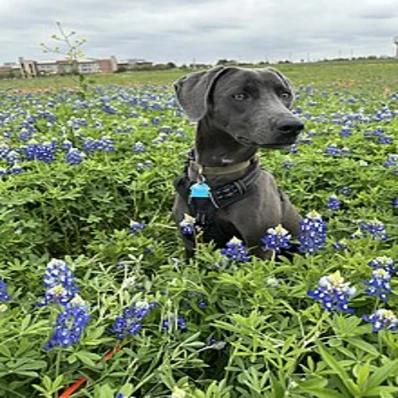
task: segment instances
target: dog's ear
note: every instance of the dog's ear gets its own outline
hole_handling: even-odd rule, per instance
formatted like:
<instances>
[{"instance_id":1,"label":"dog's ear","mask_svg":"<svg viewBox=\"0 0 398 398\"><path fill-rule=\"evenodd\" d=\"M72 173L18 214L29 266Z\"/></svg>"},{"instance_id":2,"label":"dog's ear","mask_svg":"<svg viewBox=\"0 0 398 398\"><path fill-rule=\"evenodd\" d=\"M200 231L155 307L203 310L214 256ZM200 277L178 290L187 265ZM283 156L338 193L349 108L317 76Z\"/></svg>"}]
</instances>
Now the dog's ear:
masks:
<instances>
[{"instance_id":1,"label":"dog's ear","mask_svg":"<svg viewBox=\"0 0 398 398\"><path fill-rule=\"evenodd\" d=\"M289 106L291 106L294 100L295 94L294 90L291 83L288 78L279 71L277 69L270 67L268 67L267 70L269 70L276 74L289 89L292 94L292 95Z\"/></svg>"},{"instance_id":2,"label":"dog's ear","mask_svg":"<svg viewBox=\"0 0 398 398\"><path fill-rule=\"evenodd\" d=\"M189 74L174 82L174 88L176 93L177 101L186 113L190 120L197 122L205 116L208 108L208 104L209 94L217 79L227 68L219 66L206 71L196 72Z\"/></svg>"}]
</instances>

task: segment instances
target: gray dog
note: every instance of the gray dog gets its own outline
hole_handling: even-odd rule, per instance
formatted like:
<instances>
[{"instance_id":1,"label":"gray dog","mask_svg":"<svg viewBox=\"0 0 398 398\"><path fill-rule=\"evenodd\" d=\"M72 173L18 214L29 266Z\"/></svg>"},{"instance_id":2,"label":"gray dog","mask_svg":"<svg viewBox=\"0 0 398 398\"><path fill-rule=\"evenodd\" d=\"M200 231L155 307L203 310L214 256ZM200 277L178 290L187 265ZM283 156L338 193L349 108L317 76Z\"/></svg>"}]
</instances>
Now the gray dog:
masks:
<instances>
[{"instance_id":1,"label":"gray dog","mask_svg":"<svg viewBox=\"0 0 398 398\"><path fill-rule=\"evenodd\" d=\"M299 229L300 216L284 193L278 188L272 175L260 168L256 154L257 148L281 148L293 144L304 125L290 110L294 95L290 83L280 72L271 68L253 70L235 67L225 67L219 66L206 71L192 73L174 82L177 100L191 121L198 122L197 126L195 147L190 156L184 174L175 181L175 186L178 193L173 208L173 214L177 222L182 226L189 215L196 220L196 230L202 231L204 241L214 241L217 247L222 247L234 236L242 240L257 257L266 258L270 255L260 247L260 239L268 229L279 224L296 236ZM195 240L189 230L183 236L187 257L193 256Z\"/></svg>"}]
</instances>

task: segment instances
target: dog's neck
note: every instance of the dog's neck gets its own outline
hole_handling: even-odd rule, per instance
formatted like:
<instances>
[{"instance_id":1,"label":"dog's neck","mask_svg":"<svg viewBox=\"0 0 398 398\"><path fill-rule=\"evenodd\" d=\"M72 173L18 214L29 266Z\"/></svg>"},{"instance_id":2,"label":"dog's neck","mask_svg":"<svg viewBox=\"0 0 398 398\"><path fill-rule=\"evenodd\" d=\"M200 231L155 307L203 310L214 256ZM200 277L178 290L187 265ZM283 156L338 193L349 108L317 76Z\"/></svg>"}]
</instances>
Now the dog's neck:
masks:
<instances>
[{"instance_id":1,"label":"dog's neck","mask_svg":"<svg viewBox=\"0 0 398 398\"><path fill-rule=\"evenodd\" d=\"M211 120L206 116L199 121L197 127L195 148L196 150L197 162L204 166L227 166L248 160L253 157L256 152L257 148L253 147L243 146L236 141L227 133L214 126Z\"/></svg>"}]
</instances>

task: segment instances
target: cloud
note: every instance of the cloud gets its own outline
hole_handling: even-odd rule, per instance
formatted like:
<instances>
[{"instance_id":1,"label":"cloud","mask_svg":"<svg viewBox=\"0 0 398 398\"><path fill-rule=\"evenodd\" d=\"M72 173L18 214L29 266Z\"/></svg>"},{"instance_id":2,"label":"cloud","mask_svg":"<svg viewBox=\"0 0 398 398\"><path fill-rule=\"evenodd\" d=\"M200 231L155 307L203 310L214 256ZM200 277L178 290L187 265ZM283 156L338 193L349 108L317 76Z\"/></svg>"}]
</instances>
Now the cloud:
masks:
<instances>
[{"instance_id":1,"label":"cloud","mask_svg":"<svg viewBox=\"0 0 398 398\"><path fill-rule=\"evenodd\" d=\"M312 58L334 57L341 54L348 55L353 51L355 55L380 54L392 54L392 37L398 34L398 10L394 6L395 0L333 0L307 0L300 2L292 0L201 0L115 0L111 2L102 0L15 0L11 2L0 0L0 14L2 18L0 45L2 49L0 62L14 60L20 55L27 58L44 59L50 56L42 54L39 45L40 41L49 43L51 34L55 32L55 21L61 21L67 30L75 30L88 41L85 49L88 56L106 56L115 55L119 58L142 57L158 62L173 61L180 63L192 62L193 58L198 62L214 62L220 58L229 58L253 60L290 58L295 59L306 58L308 52Z\"/></svg>"}]
</instances>

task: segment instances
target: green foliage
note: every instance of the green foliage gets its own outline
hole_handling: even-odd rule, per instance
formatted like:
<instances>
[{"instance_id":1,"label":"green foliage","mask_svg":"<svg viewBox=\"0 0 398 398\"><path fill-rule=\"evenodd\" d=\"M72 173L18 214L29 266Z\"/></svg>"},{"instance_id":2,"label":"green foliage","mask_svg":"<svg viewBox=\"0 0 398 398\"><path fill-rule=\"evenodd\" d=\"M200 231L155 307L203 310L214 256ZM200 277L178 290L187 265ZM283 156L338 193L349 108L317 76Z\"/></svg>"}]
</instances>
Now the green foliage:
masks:
<instances>
[{"instance_id":1,"label":"green foliage","mask_svg":"<svg viewBox=\"0 0 398 398\"><path fill-rule=\"evenodd\" d=\"M360 317L381 305L374 299L357 294L351 303L356 312L353 316L325 312L306 295L322 276L338 270L359 290L372 271L366 264L376 256L397 257L397 219L390 202L398 193L392 170L382 167L388 154L396 152L396 144L381 145L364 137L364 131L379 128L397 139L398 119L371 121L353 126L351 136L344 138L339 135L341 127L333 122L332 114L362 112L373 116L384 104L397 112L398 106L390 97L398 88L396 65L359 65L353 66L283 66L297 87L303 84L296 106L320 118L306 121L306 131L316 131L311 144L299 144L297 154L275 151L261 151L261 164L275 175L278 182L302 213L315 209L328 221L328 241L325 249L314 256L295 255L291 261L283 257L278 261L253 259L250 263L224 265L218 251L207 245L200 245L197 256L188 265L184 260L182 243L170 214L174 193L172 181L181 172L186 154L193 142L193 126L177 114L175 108L166 106L172 94L169 88L112 86L89 90L84 98L76 92L62 91L32 94L10 93L0 99L0 113L12 112L13 117L7 125L0 124L4 144L20 147L25 144L18 137L24 119L45 109L57 116L53 125L39 114L34 123L36 131L30 141L68 140L81 150L84 138L98 139L107 135L114 140L116 151L87 153L86 159L79 165L68 165L60 148L53 163L21 160L24 173L0 177L0 277L7 282L12 300L0 308L0 397L54 397L83 375L88 378L74 397L114 397L118 392L134 397L214 398L246 397L251 398L324 398L395 397L398 393L398 340L396 334L384 331L374 335ZM76 276L81 295L90 305L91 320L80 343L68 349L43 350L59 310L56 306L36 306L44 294L42 278L48 261L53 257L65 259ZM115 349L117 341L108 329L124 308L139 299L155 300L158 304L139 334L125 339L110 359L104 361L104 355ZM376 218L385 224L389 238L384 242L368 238L348 239L357 229L359 219L370 220ZM324 155L324 148L331 143L351 148L351 156L335 158ZM188 331L184 332L172 325L168 331L162 330L162 322L177 314L185 316ZM332 212L325 207L330 194L337 194L343 203L342 210ZM148 98L148 94L155 96L148 103L161 103L160 109L134 105L134 98ZM135 234L129 231L130 220L147 222L144 230ZM397 308L397 281L394 277L388 307ZM162 144L153 143L162 127L172 128ZM102 108L105 95L117 110L116 114L105 113ZM336 251L331 244L343 238L347 239L347 250ZM133 153L132 146L140 140L148 147L144 153ZM167 72L155 76L156 82L168 81L177 76ZM87 124L74 129L69 122L75 118L85 119ZM348 185L353 191L349 197L337 192ZM152 161L152 167L139 167L146 160ZM283 166L288 159L294 165L289 169ZM151 121L160 117L160 126ZM92 127L98 120L102 128ZM87 107L75 106L83 101Z\"/></svg>"}]
</instances>

